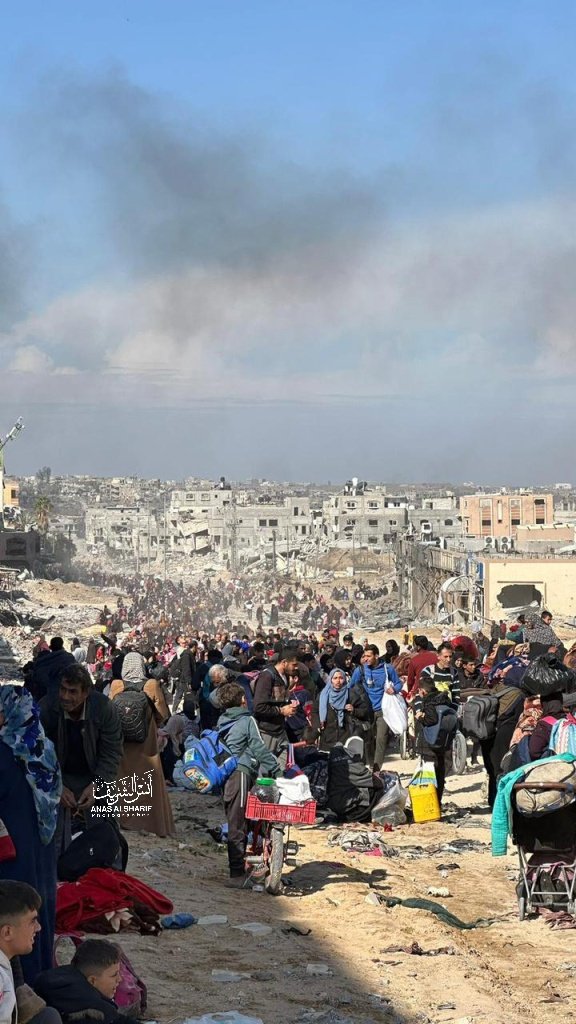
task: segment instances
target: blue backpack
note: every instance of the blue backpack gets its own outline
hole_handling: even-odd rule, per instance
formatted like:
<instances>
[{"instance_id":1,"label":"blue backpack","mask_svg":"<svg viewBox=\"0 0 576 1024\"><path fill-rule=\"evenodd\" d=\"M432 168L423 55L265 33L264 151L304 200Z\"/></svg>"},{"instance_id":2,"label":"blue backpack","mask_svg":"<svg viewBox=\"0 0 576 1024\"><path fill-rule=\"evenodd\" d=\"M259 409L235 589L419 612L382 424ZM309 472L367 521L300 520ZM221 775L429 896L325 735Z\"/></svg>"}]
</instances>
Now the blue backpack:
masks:
<instances>
[{"instance_id":1,"label":"blue backpack","mask_svg":"<svg viewBox=\"0 0 576 1024\"><path fill-rule=\"evenodd\" d=\"M451 747L457 730L458 722L457 712L452 706L440 705L435 708L438 718L438 722L433 725L423 726L423 732L424 740L429 748L436 752L446 751Z\"/></svg>"},{"instance_id":2,"label":"blue backpack","mask_svg":"<svg viewBox=\"0 0 576 1024\"><path fill-rule=\"evenodd\" d=\"M204 731L200 737L190 737L186 742L183 758L176 763L173 774L174 782L193 792L216 795L220 794L225 783L237 767L239 758L232 755L222 738L235 723L230 721L223 727Z\"/></svg>"}]
</instances>

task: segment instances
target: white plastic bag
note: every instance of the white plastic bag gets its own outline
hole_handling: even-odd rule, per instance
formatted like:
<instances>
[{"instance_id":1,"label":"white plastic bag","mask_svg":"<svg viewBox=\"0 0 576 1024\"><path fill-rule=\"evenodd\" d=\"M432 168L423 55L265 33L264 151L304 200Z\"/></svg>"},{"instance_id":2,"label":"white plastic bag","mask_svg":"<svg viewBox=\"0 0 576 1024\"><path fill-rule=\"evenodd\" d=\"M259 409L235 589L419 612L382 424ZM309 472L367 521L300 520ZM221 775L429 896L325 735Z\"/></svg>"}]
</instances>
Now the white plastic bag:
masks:
<instances>
[{"instance_id":1,"label":"white plastic bag","mask_svg":"<svg viewBox=\"0 0 576 1024\"><path fill-rule=\"evenodd\" d=\"M312 800L313 799L308 778L303 774L291 779L278 778L274 781L280 793L279 805L293 805Z\"/></svg>"},{"instance_id":2,"label":"white plastic bag","mask_svg":"<svg viewBox=\"0 0 576 1024\"><path fill-rule=\"evenodd\" d=\"M384 720L394 734L399 735L406 732L408 723L408 715L406 703L400 694L389 694L384 692L381 708Z\"/></svg>"},{"instance_id":3,"label":"white plastic bag","mask_svg":"<svg viewBox=\"0 0 576 1024\"><path fill-rule=\"evenodd\" d=\"M402 785L398 773L392 773L380 772L380 778L384 785L384 792L378 801L371 810L371 821L380 824L388 823L392 825L406 824L404 810L408 797L408 792Z\"/></svg>"}]
</instances>

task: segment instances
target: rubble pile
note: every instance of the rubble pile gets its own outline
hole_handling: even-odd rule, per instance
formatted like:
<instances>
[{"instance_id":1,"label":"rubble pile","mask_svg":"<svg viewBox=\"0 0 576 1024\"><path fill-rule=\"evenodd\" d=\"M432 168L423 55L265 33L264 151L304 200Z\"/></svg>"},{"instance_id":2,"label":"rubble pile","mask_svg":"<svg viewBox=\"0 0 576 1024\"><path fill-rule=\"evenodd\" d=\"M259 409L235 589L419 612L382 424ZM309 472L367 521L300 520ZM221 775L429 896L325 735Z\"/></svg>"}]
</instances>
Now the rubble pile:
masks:
<instances>
[{"instance_id":1,"label":"rubble pile","mask_svg":"<svg viewBox=\"0 0 576 1024\"><path fill-rule=\"evenodd\" d=\"M10 596L4 593L0 597L0 678L19 678L19 667L32 658L32 652L38 633L45 633L49 636L61 635L69 648L71 638L79 634L85 636L91 633L91 626L95 637L101 633L101 627L97 624L102 604L94 602L100 595L92 589L80 584L57 581L37 580L21 584L21 589L13 591Z\"/></svg>"}]
</instances>

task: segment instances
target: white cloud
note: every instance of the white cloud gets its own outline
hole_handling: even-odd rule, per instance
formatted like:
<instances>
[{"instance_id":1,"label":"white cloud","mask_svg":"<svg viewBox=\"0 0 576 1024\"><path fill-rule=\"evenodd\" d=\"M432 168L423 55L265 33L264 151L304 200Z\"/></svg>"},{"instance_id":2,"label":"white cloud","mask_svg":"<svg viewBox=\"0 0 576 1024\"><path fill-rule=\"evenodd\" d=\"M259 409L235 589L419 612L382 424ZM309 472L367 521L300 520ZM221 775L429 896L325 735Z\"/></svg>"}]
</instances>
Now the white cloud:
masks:
<instances>
[{"instance_id":1,"label":"white cloud","mask_svg":"<svg viewBox=\"0 0 576 1024\"><path fill-rule=\"evenodd\" d=\"M37 375L49 374L53 367L53 361L49 355L35 345L25 345L17 348L8 366L8 370L17 373Z\"/></svg>"}]
</instances>

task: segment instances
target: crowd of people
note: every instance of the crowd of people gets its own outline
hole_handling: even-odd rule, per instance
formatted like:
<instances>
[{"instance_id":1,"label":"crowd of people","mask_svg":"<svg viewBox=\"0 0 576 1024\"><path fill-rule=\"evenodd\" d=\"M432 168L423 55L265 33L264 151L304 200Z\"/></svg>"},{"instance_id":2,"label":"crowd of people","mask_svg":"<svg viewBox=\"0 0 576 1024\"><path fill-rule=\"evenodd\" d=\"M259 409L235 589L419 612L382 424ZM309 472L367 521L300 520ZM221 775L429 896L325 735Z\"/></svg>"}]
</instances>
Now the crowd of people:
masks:
<instances>
[{"instance_id":1,"label":"crowd of people","mask_svg":"<svg viewBox=\"0 0 576 1024\"><path fill-rule=\"evenodd\" d=\"M175 834L169 793L188 741L208 729L222 730L238 765L223 786L230 886L245 887L250 877L244 864L248 830L245 811L248 794L257 777L279 777L294 760L325 793L325 805L338 817L366 821L381 795L383 767L399 743L390 706L410 717L413 752L433 765L440 801L453 754L445 734L456 732L469 696L486 692L498 703L491 733L476 739L468 752L475 761L481 753L489 780L488 803L493 806L498 778L510 768L550 752L555 722L572 720L575 647L567 652L554 632L550 613L509 623L472 624L471 635L445 635L437 646L406 628L402 644L390 637L383 649L327 621L320 631L262 623L261 606L279 607L280 595L269 590L263 597L234 585L206 582L195 587L192 607L185 589L137 579L114 609L103 607L100 629L88 642L76 637L68 651L61 637L37 638L33 658L24 668L24 687L0 686L0 962L0 987L12 993L0 1007L0 1021L4 1024L3 1008L13 1008L16 989L34 985L43 1002L34 1024L57 1024L47 1011L63 1012L53 993L61 990L51 977L57 864L70 848L74 834L101 826L100 793L129 780L149 780L146 806L133 813L125 806L107 819L117 841L112 866L120 870L126 864L127 833L135 829L165 837ZM107 1021L115 1021L113 997L119 959L107 943L81 954L63 981L94 1001L109 999ZM537 662L557 673L558 689L541 699L523 690L523 679ZM318 594L288 590L282 596L286 610L322 603ZM262 601L248 610L255 627L232 629L230 613ZM340 753L354 740L354 775ZM3 832L18 854L2 856ZM14 956L23 974L22 987L14 982Z\"/></svg>"},{"instance_id":2,"label":"crowd of people","mask_svg":"<svg viewBox=\"0 0 576 1024\"><path fill-rule=\"evenodd\" d=\"M318 631L333 627L340 629L362 625L364 612L357 602L379 600L389 595L398 585L374 587L361 580L352 588L346 586L334 587L329 599L316 588L304 583L294 585L271 574L253 582L246 578L227 580L206 578L193 584L177 583L146 575L127 578L122 576L93 569L84 575L89 583L100 587L121 589L127 596L131 611L131 622L144 628L157 627L164 630L168 624L179 623L179 627L212 634L219 630L240 631L251 635L254 628L277 627L280 621L296 624L302 629ZM126 607L114 622L119 624L126 620Z\"/></svg>"}]
</instances>

